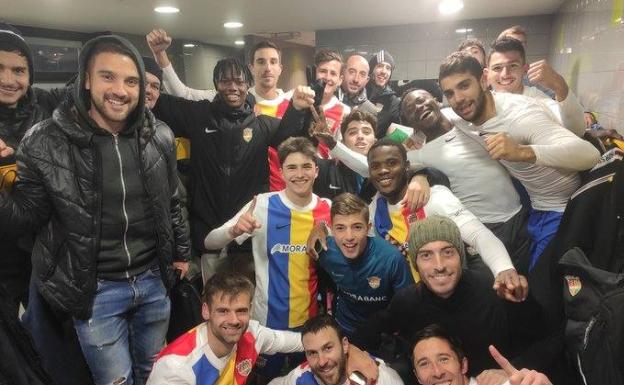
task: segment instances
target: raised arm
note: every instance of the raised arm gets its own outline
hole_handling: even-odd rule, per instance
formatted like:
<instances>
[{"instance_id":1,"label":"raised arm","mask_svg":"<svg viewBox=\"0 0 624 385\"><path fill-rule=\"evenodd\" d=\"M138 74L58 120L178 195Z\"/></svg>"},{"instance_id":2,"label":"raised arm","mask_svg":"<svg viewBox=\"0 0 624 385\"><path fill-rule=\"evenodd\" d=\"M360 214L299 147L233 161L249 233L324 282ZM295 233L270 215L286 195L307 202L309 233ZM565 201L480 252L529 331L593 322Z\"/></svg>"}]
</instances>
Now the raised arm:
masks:
<instances>
[{"instance_id":1,"label":"raised arm","mask_svg":"<svg viewBox=\"0 0 624 385\"><path fill-rule=\"evenodd\" d=\"M216 90L203 90L193 89L185 85L178 77L169 59L166 51L170 46L172 42L172 38L167 33L164 29L153 29L146 37L147 42L157 63L163 71L163 86L165 91L170 94L175 96L194 101L203 100L208 100L212 101L216 95Z\"/></svg>"}]
</instances>

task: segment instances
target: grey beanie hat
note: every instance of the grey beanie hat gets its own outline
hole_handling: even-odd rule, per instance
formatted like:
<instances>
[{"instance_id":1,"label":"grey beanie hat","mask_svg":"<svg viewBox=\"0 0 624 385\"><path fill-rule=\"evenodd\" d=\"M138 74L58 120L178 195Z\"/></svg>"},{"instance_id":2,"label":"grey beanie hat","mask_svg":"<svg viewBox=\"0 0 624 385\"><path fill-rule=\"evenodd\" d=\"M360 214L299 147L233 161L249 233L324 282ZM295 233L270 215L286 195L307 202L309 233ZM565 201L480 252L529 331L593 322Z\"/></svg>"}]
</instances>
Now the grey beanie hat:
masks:
<instances>
[{"instance_id":1,"label":"grey beanie hat","mask_svg":"<svg viewBox=\"0 0 624 385\"><path fill-rule=\"evenodd\" d=\"M465 265L465 252L464 243L461 237L460 231L457 225L448 217L436 216L432 216L422 220L418 220L410 225L409 237L408 241L409 245L409 252L410 258L414 266L416 266L416 257L418 252L425 244L436 241L446 241L453 245L458 251L462 262L462 266Z\"/></svg>"}]
</instances>

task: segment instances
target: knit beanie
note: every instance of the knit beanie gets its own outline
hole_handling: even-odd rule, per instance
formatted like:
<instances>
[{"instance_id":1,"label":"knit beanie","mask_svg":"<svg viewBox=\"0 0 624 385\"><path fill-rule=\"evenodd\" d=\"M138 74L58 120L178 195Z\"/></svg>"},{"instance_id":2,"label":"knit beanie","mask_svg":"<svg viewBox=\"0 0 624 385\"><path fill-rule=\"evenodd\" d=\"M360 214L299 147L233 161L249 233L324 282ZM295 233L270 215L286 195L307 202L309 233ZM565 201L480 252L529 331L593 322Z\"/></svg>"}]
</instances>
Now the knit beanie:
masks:
<instances>
[{"instance_id":1,"label":"knit beanie","mask_svg":"<svg viewBox=\"0 0 624 385\"><path fill-rule=\"evenodd\" d=\"M450 243L458 250L462 264L465 265L465 255L464 244L458 227L450 218L439 216L431 216L411 223L408 242L409 244L409 252L410 258L414 266L416 266L416 257L419 250L427 243L438 241L445 241Z\"/></svg>"},{"instance_id":2,"label":"knit beanie","mask_svg":"<svg viewBox=\"0 0 624 385\"><path fill-rule=\"evenodd\" d=\"M369 64L370 72L372 73L377 64L384 62L389 63L393 72L395 68L395 63L394 59L391 54L387 51L386 50L382 50L378 52L370 59Z\"/></svg>"},{"instance_id":3,"label":"knit beanie","mask_svg":"<svg viewBox=\"0 0 624 385\"><path fill-rule=\"evenodd\" d=\"M145 56L144 55L143 60L145 68L145 71L150 73L157 77L162 83L163 70L162 72L162 70L153 57L149 57Z\"/></svg>"},{"instance_id":4,"label":"knit beanie","mask_svg":"<svg viewBox=\"0 0 624 385\"><path fill-rule=\"evenodd\" d=\"M33 58L30 48L22 36L20 31L14 27L8 24L0 22L0 43L7 43L13 46L25 56L27 60L29 72L29 77L30 85L32 85L34 77Z\"/></svg>"}]
</instances>

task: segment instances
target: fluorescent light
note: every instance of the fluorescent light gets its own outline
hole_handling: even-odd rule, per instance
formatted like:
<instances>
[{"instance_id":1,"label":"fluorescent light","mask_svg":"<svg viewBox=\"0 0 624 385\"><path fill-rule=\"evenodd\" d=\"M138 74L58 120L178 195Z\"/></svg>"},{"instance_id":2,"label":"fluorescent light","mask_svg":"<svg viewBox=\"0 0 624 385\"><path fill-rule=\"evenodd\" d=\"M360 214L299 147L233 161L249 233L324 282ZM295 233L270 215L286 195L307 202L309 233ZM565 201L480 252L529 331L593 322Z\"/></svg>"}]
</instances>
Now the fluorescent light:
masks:
<instances>
[{"instance_id":1,"label":"fluorescent light","mask_svg":"<svg viewBox=\"0 0 624 385\"><path fill-rule=\"evenodd\" d=\"M232 22L227 22L223 24L224 27L230 29L236 28L240 28L244 25L240 22L230 21Z\"/></svg>"},{"instance_id":2,"label":"fluorescent light","mask_svg":"<svg viewBox=\"0 0 624 385\"><path fill-rule=\"evenodd\" d=\"M464 5L462 0L442 0L438 6L439 12L446 15L447 14L452 14L457 12L462 9Z\"/></svg>"},{"instance_id":3,"label":"fluorescent light","mask_svg":"<svg viewBox=\"0 0 624 385\"><path fill-rule=\"evenodd\" d=\"M237 40L233 43L236 45L237 45L241 46L245 44L244 40Z\"/></svg>"},{"instance_id":4,"label":"fluorescent light","mask_svg":"<svg viewBox=\"0 0 624 385\"><path fill-rule=\"evenodd\" d=\"M192 48L196 46L196 45L192 43L189 43L182 45L187 48Z\"/></svg>"},{"instance_id":5,"label":"fluorescent light","mask_svg":"<svg viewBox=\"0 0 624 385\"><path fill-rule=\"evenodd\" d=\"M175 7L171 6L162 6L154 8L154 11L158 13L178 13L179 11L179 9Z\"/></svg>"},{"instance_id":6,"label":"fluorescent light","mask_svg":"<svg viewBox=\"0 0 624 385\"><path fill-rule=\"evenodd\" d=\"M455 32L459 34L463 34L467 33L472 32L472 29L470 28L458 28L460 29L456 29Z\"/></svg>"}]
</instances>

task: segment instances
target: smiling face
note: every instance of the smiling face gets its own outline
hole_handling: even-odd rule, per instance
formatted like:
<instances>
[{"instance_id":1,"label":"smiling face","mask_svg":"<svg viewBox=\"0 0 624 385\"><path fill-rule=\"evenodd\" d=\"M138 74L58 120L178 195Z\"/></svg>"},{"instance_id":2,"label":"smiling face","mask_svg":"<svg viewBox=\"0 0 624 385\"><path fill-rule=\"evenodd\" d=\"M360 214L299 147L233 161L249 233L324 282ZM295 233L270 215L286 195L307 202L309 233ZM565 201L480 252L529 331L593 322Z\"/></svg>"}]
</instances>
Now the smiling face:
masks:
<instances>
[{"instance_id":1,"label":"smiling face","mask_svg":"<svg viewBox=\"0 0 624 385\"><path fill-rule=\"evenodd\" d=\"M359 95L368 83L369 77L369 65L365 58L359 55L353 55L346 61L346 68L344 72L344 77L342 85L342 89L347 95L352 96Z\"/></svg>"},{"instance_id":2,"label":"smiling face","mask_svg":"<svg viewBox=\"0 0 624 385\"><path fill-rule=\"evenodd\" d=\"M402 193L407 185L407 178L406 173L409 166L409 162L405 161L399 149L396 146L382 145L373 149L369 153L368 158L370 179L377 191L389 200L391 204L395 204L398 199L402 198Z\"/></svg>"},{"instance_id":3,"label":"smiling face","mask_svg":"<svg viewBox=\"0 0 624 385\"><path fill-rule=\"evenodd\" d=\"M293 152L284 159L282 166L282 175L286 184L286 193L289 197L291 195L300 198L307 198L311 196L314 182L318 174L318 168L314 160L308 156L300 152Z\"/></svg>"},{"instance_id":4,"label":"smiling face","mask_svg":"<svg viewBox=\"0 0 624 385\"><path fill-rule=\"evenodd\" d=\"M366 156L370 148L376 140L375 134L371 124L367 121L359 121L355 120L348 123L343 135L343 143L351 150Z\"/></svg>"},{"instance_id":5,"label":"smiling face","mask_svg":"<svg viewBox=\"0 0 624 385\"><path fill-rule=\"evenodd\" d=\"M346 215L337 214L332 217L332 233L339 248L345 257L349 259L355 259L362 255L366 248L368 239L367 237L370 229L369 218L363 212Z\"/></svg>"},{"instance_id":6,"label":"smiling face","mask_svg":"<svg viewBox=\"0 0 624 385\"><path fill-rule=\"evenodd\" d=\"M390 79L392 71L392 65L386 62L381 62L376 64L375 68L373 70L373 78L376 85L382 88L385 87Z\"/></svg>"},{"instance_id":7,"label":"smiling face","mask_svg":"<svg viewBox=\"0 0 624 385\"><path fill-rule=\"evenodd\" d=\"M484 82L467 72L455 73L445 77L440 80L440 85L453 111L463 119L467 121L475 123L483 120L486 110L486 102L487 104Z\"/></svg>"},{"instance_id":8,"label":"smiling face","mask_svg":"<svg viewBox=\"0 0 624 385\"><path fill-rule=\"evenodd\" d=\"M237 75L232 73L231 71L227 71L216 83L218 92L229 107L237 108L243 105L247 96L248 86L242 73Z\"/></svg>"},{"instance_id":9,"label":"smiling face","mask_svg":"<svg viewBox=\"0 0 624 385\"><path fill-rule=\"evenodd\" d=\"M468 385L468 379L466 374L468 369L468 363L466 357L460 360L456 353L451 347L449 342L442 338L436 337L432 337L421 340L414 346L413 357L414 372L420 385Z\"/></svg>"},{"instance_id":10,"label":"smiling face","mask_svg":"<svg viewBox=\"0 0 624 385\"><path fill-rule=\"evenodd\" d=\"M268 47L266 48L261 48L256 50L254 54L253 62L251 66L251 70L253 75L256 86L259 86L264 89L274 89L277 85L277 83L282 72L282 66L280 62L280 56L278 50Z\"/></svg>"},{"instance_id":11,"label":"smiling face","mask_svg":"<svg viewBox=\"0 0 624 385\"><path fill-rule=\"evenodd\" d=\"M140 81L137 66L131 57L122 54L110 52L101 52L92 59L85 80L85 88L90 91L91 99L91 106L89 113L92 119L101 127L109 131L118 132L124 127L127 119L137 106L140 93Z\"/></svg>"},{"instance_id":12,"label":"smiling face","mask_svg":"<svg viewBox=\"0 0 624 385\"><path fill-rule=\"evenodd\" d=\"M0 105L12 108L16 107L20 99L26 94L29 85L30 77L27 58L17 51L4 51L0 50Z\"/></svg>"},{"instance_id":13,"label":"smiling face","mask_svg":"<svg viewBox=\"0 0 624 385\"><path fill-rule=\"evenodd\" d=\"M517 51L509 51L507 52L493 52L490 56L488 66L485 72L487 76L488 83L495 91L518 94L522 94L523 90L523 85L522 81L524 76L528 70L528 66L523 61L521 53Z\"/></svg>"},{"instance_id":14,"label":"smiling face","mask_svg":"<svg viewBox=\"0 0 624 385\"><path fill-rule=\"evenodd\" d=\"M202 316L207 321L208 341L212 344L217 344L229 351L233 348L247 329L250 320L251 298L249 294L244 292L234 296L224 294L223 292L218 292L212 296L210 303L202 303ZM214 346L212 350L217 350Z\"/></svg>"},{"instance_id":15,"label":"smiling face","mask_svg":"<svg viewBox=\"0 0 624 385\"><path fill-rule=\"evenodd\" d=\"M438 102L429 92L422 90L415 90L404 96L401 106L401 113L403 122L417 131L422 131L427 134L434 128L441 123L443 116Z\"/></svg>"},{"instance_id":16,"label":"smiling face","mask_svg":"<svg viewBox=\"0 0 624 385\"><path fill-rule=\"evenodd\" d=\"M416 266L422 281L432 293L442 298L449 298L453 293L460 279L462 271L461 257L457 249L451 243L444 241L434 241L423 245L416 253Z\"/></svg>"},{"instance_id":17,"label":"smiling face","mask_svg":"<svg viewBox=\"0 0 624 385\"><path fill-rule=\"evenodd\" d=\"M318 64L316 68L316 78L317 80L321 79L325 80L326 84L324 92L324 99L331 97L335 93L336 89L340 86L342 82L342 78L341 71L342 63L336 60L332 60L324 62Z\"/></svg>"},{"instance_id":18,"label":"smiling face","mask_svg":"<svg viewBox=\"0 0 624 385\"><path fill-rule=\"evenodd\" d=\"M348 350L349 344L346 337L340 340L335 330L329 327L325 327L315 333L307 333L302 336L302 342L307 360L313 373L322 381L324 385L340 385L346 380L346 353Z\"/></svg>"}]
</instances>

